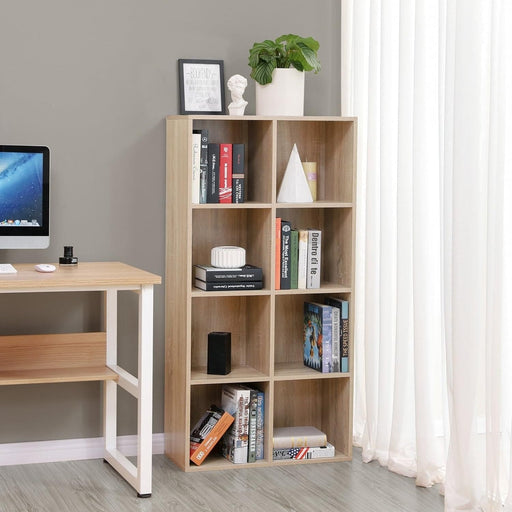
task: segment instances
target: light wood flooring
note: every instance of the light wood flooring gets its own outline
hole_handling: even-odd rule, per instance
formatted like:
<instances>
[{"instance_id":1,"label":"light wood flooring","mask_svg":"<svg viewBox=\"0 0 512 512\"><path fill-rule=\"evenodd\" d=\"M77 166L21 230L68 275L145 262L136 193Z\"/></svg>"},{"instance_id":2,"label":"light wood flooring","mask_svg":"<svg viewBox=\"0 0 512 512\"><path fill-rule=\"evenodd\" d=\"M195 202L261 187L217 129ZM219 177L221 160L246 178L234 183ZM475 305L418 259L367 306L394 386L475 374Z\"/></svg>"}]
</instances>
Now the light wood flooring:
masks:
<instances>
[{"instance_id":1,"label":"light wood flooring","mask_svg":"<svg viewBox=\"0 0 512 512\"><path fill-rule=\"evenodd\" d=\"M0 512L94 512L98 511L187 512L250 512L254 511L277 512L332 512L336 511L373 512L443 512L443 499L437 488L416 488L413 479L399 476L374 463L362 464L359 450L354 450L352 462L316 464L213 472L189 473L180 472L164 455L155 455L153 459L153 494L151 498L137 498L134 490L107 464L100 460L96 460L0 467Z\"/></svg>"}]
</instances>

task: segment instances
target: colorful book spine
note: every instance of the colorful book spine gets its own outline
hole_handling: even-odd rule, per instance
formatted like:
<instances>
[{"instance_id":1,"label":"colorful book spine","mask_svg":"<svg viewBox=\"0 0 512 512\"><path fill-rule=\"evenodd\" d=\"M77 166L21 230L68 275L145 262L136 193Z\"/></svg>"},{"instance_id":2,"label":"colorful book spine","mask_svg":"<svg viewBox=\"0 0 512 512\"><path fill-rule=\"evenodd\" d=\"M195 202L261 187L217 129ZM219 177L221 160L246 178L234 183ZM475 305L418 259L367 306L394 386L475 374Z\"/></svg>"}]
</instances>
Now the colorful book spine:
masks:
<instances>
[{"instance_id":1,"label":"colorful book spine","mask_svg":"<svg viewBox=\"0 0 512 512\"><path fill-rule=\"evenodd\" d=\"M219 168L220 146L218 143L208 143L208 163L207 186L207 203L219 203Z\"/></svg>"},{"instance_id":2,"label":"colorful book spine","mask_svg":"<svg viewBox=\"0 0 512 512\"><path fill-rule=\"evenodd\" d=\"M344 372L349 372L349 301L337 298L338 297L329 297L325 300L327 304L337 308L339 310L340 320L339 333L340 355L340 366L339 371Z\"/></svg>"},{"instance_id":3,"label":"colorful book spine","mask_svg":"<svg viewBox=\"0 0 512 512\"><path fill-rule=\"evenodd\" d=\"M299 233L296 229L292 229L290 235L290 289L298 289L298 237Z\"/></svg>"},{"instance_id":4,"label":"colorful book spine","mask_svg":"<svg viewBox=\"0 0 512 512\"><path fill-rule=\"evenodd\" d=\"M233 203L241 203L245 202L245 148L244 144L232 144L232 176L233 198Z\"/></svg>"},{"instance_id":5,"label":"colorful book spine","mask_svg":"<svg viewBox=\"0 0 512 512\"><path fill-rule=\"evenodd\" d=\"M265 399L263 391L258 391L257 414L256 444L256 460L260 460L264 459L264 430L265 408Z\"/></svg>"},{"instance_id":6,"label":"colorful book spine","mask_svg":"<svg viewBox=\"0 0 512 512\"><path fill-rule=\"evenodd\" d=\"M306 289L307 279L307 265L308 243L309 234L308 230L299 230L298 258L298 262L297 271L298 276L297 285L298 289Z\"/></svg>"},{"instance_id":7,"label":"colorful book spine","mask_svg":"<svg viewBox=\"0 0 512 512\"><path fill-rule=\"evenodd\" d=\"M251 463L256 462L257 440L257 419L258 397L258 390L250 388L250 395L249 418L249 428L248 451L248 457L247 462Z\"/></svg>"},{"instance_id":8,"label":"colorful book spine","mask_svg":"<svg viewBox=\"0 0 512 512\"><path fill-rule=\"evenodd\" d=\"M233 423L234 417L228 413L212 405L200 419L193 428L190 439L190 459L194 464L199 465L203 462L214 447Z\"/></svg>"},{"instance_id":9,"label":"colorful book spine","mask_svg":"<svg viewBox=\"0 0 512 512\"><path fill-rule=\"evenodd\" d=\"M336 307L332 307L332 324L331 333L332 337L331 362L332 360L331 371L334 372L340 372L341 365L340 364L340 323L340 309Z\"/></svg>"},{"instance_id":10,"label":"colorful book spine","mask_svg":"<svg viewBox=\"0 0 512 512\"><path fill-rule=\"evenodd\" d=\"M262 268L251 265L246 265L239 268L234 268L224 269L216 267L203 265L194 265L194 277L205 282L229 282L252 281L263 281L263 273Z\"/></svg>"},{"instance_id":11,"label":"colorful book spine","mask_svg":"<svg viewBox=\"0 0 512 512\"><path fill-rule=\"evenodd\" d=\"M304 365L323 373L332 373L332 306L309 302L304 302L304 338L303 342L304 348Z\"/></svg>"},{"instance_id":12,"label":"colorful book spine","mask_svg":"<svg viewBox=\"0 0 512 512\"><path fill-rule=\"evenodd\" d=\"M280 289L291 289L290 257L290 247L291 225L289 221L282 219L281 222L281 239L280 244L281 248L280 265Z\"/></svg>"},{"instance_id":13,"label":"colorful book spine","mask_svg":"<svg viewBox=\"0 0 512 512\"><path fill-rule=\"evenodd\" d=\"M233 463L247 463L248 457L249 414L250 394L250 390L239 385L234 384L230 385L227 384L222 387L222 395L221 400L223 409L234 417L232 426L223 438L222 452L225 457Z\"/></svg>"},{"instance_id":14,"label":"colorful book spine","mask_svg":"<svg viewBox=\"0 0 512 512\"><path fill-rule=\"evenodd\" d=\"M273 449L273 460L304 460L326 458L331 458L335 456L335 447L328 442L327 445L322 447L303 447L295 448Z\"/></svg>"},{"instance_id":15,"label":"colorful book spine","mask_svg":"<svg viewBox=\"0 0 512 512\"><path fill-rule=\"evenodd\" d=\"M207 203L207 185L208 163L208 130L204 129L200 130L201 135L200 160L200 188L199 203L203 204Z\"/></svg>"},{"instance_id":16,"label":"colorful book spine","mask_svg":"<svg viewBox=\"0 0 512 512\"><path fill-rule=\"evenodd\" d=\"M219 203L232 203L232 144L226 143L221 143L219 149L220 153L219 162L220 175L219 184Z\"/></svg>"},{"instance_id":17,"label":"colorful book spine","mask_svg":"<svg viewBox=\"0 0 512 512\"><path fill-rule=\"evenodd\" d=\"M194 283L195 287L205 291L217 291L240 290L260 290L264 287L262 281L251 281L229 282L206 282L199 279L195 279Z\"/></svg>"},{"instance_id":18,"label":"colorful book spine","mask_svg":"<svg viewBox=\"0 0 512 512\"><path fill-rule=\"evenodd\" d=\"M275 289L278 290L280 289L280 285L281 279L280 280L281 272L280 274L281 252L281 218L277 217L276 219L275 232Z\"/></svg>"},{"instance_id":19,"label":"colorful book spine","mask_svg":"<svg viewBox=\"0 0 512 512\"><path fill-rule=\"evenodd\" d=\"M321 256L321 246L322 234L320 230L310 229L308 234L307 277L306 288L317 289L315 288L320 288Z\"/></svg>"},{"instance_id":20,"label":"colorful book spine","mask_svg":"<svg viewBox=\"0 0 512 512\"><path fill-rule=\"evenodd\" d=\"M191 184L191 200L192 204L199 204L200 196L200 165L201 143L201 130L193 130L192 139L192 146L191 165L192 169Z\"/></svg>"}]
</instances>

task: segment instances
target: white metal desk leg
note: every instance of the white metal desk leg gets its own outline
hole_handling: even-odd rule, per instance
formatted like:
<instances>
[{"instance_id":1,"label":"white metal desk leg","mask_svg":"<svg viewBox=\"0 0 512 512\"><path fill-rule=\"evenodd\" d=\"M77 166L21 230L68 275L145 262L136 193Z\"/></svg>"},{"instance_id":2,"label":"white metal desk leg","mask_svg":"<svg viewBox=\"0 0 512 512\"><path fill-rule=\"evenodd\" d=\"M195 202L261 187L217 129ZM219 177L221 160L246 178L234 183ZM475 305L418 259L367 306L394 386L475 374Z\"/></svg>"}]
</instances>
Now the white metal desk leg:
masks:
<instances>
[{"instance_id":1,"label":"white metal desk leg","mask_svg":"<svg viewBox=\"0 0 512 512\"><path fill-rule=\"evenodd\" d=\"M104 381L104 412L103 416L105 449L105 453L112 453L116 450L117 442L117 384L113 381ZM117 290L107 290L105 293L105 312L106 346L106 364L113 367L117 366Z\"/></svg>"},{"instance_id":2,"label":"white metal desk leg","mask_svg":"<svg viewBox=\"0 0 512 512\"><path fill-rule=\"evenodd\" d=\"M151 496L152 472L152 428L153 354L153 285L142 285L139 297L139 341L138 364L138 383L139 387L138 408L138 464L137 481L139 497L147 497Z\"/></svg>"}]
</instances>

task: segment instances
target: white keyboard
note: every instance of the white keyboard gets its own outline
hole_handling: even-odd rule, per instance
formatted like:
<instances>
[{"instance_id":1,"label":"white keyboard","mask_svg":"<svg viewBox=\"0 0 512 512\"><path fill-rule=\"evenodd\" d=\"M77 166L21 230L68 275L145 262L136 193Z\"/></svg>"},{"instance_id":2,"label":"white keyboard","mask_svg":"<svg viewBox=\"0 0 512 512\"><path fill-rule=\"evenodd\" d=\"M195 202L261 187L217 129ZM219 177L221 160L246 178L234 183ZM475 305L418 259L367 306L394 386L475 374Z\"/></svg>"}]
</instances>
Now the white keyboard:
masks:
<instances>
[{"instance_id":1,"label":"white keyboard","mask_svg":"<svg viewBox=\"0 0 512 512\"><path fill-rule=\"evenodd\" d=\"M10 264L0 264L0 274L8 274L17 273L17 270Z\"/></svg>"}]
</instances>

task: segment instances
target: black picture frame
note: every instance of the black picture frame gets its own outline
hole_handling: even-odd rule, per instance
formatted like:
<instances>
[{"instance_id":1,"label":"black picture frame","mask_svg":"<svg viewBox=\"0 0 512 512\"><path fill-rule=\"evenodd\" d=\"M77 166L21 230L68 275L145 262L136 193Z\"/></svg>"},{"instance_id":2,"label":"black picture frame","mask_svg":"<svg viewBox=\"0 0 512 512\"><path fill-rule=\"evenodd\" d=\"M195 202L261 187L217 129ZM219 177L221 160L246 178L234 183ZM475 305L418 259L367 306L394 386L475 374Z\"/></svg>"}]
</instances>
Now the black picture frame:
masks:
<instances>
[{"instance_id":1,"label":"black picture frame","mask_svg":"<svg viewBox=\"0 0 512 512\"><path fill-rule=\"evenodd\" d=\"M180 114L212 114L220 115L225 113L224 65L223 60L185 59L178 59L179 74Z\"/></svg>"}]
</instances>

